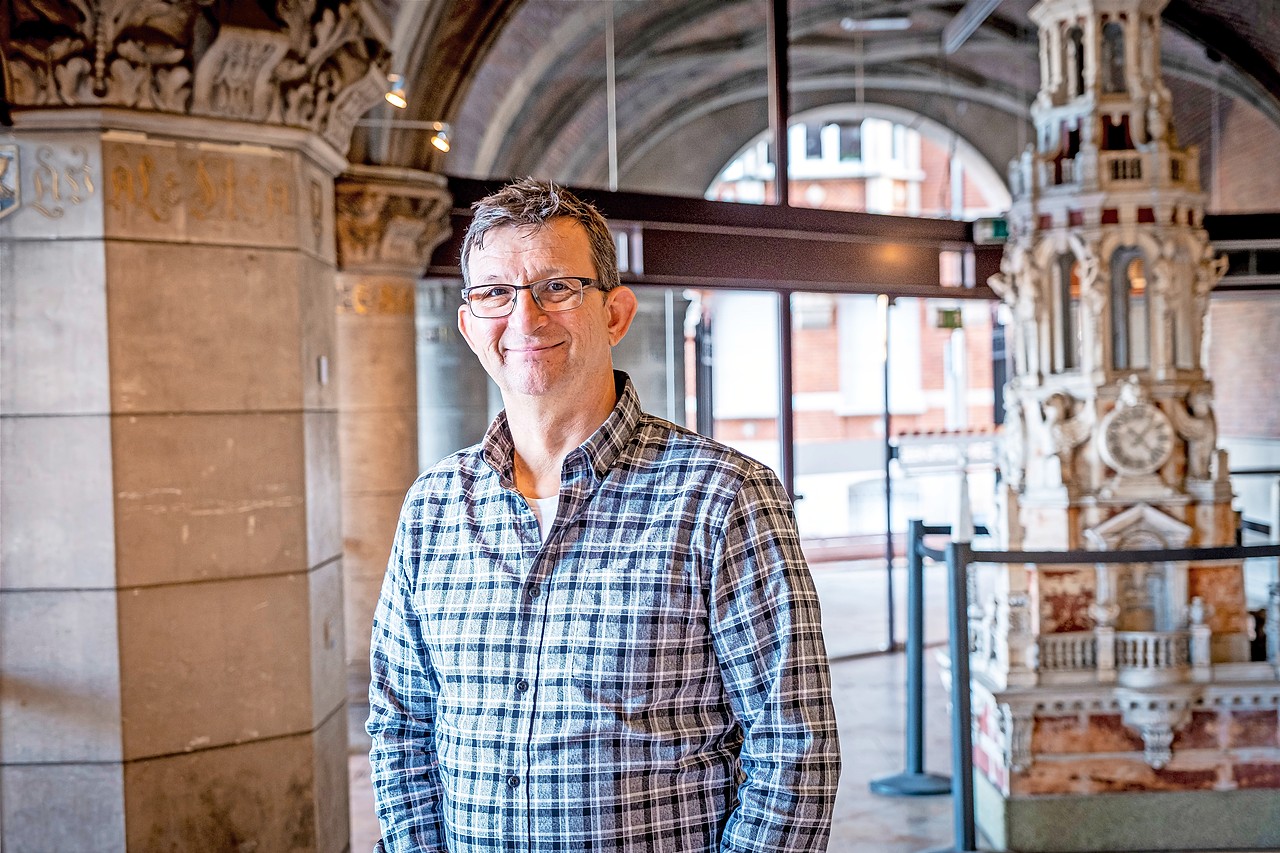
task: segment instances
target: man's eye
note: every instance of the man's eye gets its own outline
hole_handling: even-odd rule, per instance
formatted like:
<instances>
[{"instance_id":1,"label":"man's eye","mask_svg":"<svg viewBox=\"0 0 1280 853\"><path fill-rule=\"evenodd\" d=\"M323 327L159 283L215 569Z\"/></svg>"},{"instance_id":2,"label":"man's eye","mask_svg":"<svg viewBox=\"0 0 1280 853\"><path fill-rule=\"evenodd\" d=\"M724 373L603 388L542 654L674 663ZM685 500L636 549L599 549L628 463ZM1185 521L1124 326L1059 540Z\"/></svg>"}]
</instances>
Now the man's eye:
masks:
<instances>
[{"instance_id":1,"label":"man's eye","mask_svg":"<svg viewBox=\"0 0 1280 853\"><path fill-rule=\"evenodd\" d=\"M555 294L562 294L574 291L574 282L566 279L553 279L545 282L543 288L544 292Z\"/></svg>"},{"instance_id":2,"label":"man's eye","mask_svg":"<svg viewBox=\"0 0 1280 853\"><path fill-rule=\"evenodd\" d=\"M482 288L475 292L475 297L478 298L488 300L505 299L510 297L513 292L512 288L508 286L491 286L493 287Z\"/></svg>"}]
</instances>

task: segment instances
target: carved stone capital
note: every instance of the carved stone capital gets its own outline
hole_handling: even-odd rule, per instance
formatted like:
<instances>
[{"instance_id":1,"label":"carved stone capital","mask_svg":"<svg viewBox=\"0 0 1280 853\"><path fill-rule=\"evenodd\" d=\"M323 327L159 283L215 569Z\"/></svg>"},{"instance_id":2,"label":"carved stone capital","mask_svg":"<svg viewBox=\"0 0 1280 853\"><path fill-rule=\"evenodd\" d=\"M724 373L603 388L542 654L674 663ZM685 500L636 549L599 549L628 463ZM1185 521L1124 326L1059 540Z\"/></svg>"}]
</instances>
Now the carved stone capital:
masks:
<instances>
[{"instance_id":1,"label":"carved stone capital","mask_svg":"<svg viewBox=\"0 0 1280 853\"><path fill-rule=\"evenodd\" d=\"M443 177L429 173L390 167L353 166L335 182L336 225L338 266L344 272L388 273L417 277L424 272L432 252L450 233L449 217L452 201Z\"/></svg>"},{"instance_id":2,"label":"carved stone capital","mask_svg":"<svg viewBox=\"0 0 1280 853\"><path fill-rule=\"evenodd\" d=\"M236 4L213 4L204 0L98 0L94 3L50 4L27 0L14 0L10 40L2 46L12 77L11 104L16 108L107 106L259 122L303 128L315 132L340 153L346 153L356 119L382 98L389 61L387 28L365 0L269 0L251 15Z\"/></svg>"}]
</instances>

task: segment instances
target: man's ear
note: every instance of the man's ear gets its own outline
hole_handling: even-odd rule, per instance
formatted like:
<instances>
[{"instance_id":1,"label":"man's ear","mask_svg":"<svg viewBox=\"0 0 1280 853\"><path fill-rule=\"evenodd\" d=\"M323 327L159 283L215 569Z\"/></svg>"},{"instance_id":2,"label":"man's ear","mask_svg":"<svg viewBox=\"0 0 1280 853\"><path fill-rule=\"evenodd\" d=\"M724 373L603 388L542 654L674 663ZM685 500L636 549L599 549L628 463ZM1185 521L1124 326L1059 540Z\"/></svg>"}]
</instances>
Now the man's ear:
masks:
<instances>
[{"instance_id":1,"label":"man's ear","mask_svg":"<svg viewBox=\"0 0 1280 853\"><path fill-rule=\"evenodd\" d=\"M462 336L472 351L478 354L469 330L469 324L473 318L467 306L465 304L458 307L458 327Z\"/></svg>"},{"instance_id":2,"label":"man's ear","mask_svg":"<svg viewBox=\"0 0 1280 853\"><path fill-rule=\"evenodd\" d=\"M615 346L624 338L634 319L638 309L638 301L634 292L626 286L617 286L605 294L605 303L608 314L608 325L610 344Z\"/></svg>"}]
</instances>

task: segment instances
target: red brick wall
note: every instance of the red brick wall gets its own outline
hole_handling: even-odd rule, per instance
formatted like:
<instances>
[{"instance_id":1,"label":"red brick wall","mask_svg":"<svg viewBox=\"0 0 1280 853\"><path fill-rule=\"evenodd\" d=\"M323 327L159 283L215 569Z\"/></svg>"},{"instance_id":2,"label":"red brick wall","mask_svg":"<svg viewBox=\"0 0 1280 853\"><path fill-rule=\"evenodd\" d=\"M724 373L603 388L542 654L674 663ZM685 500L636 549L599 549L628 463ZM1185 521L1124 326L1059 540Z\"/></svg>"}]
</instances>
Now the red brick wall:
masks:
<instances>
[{"instance_id":1,"label":"red brick wall","mask_svg":"<svg viewBox=\"0 0 1280 853\"><path fill-rule=\"evenodd\" d=\"M833 310L830 327L815 329L798 329L793 334L793 389L795 393L822 392L834 392L839 390L838 351L838 334L834 322Z\"/></svg>"},{"instance_id":2,"label":"red brick wall","mask_svg":"<svg viewBox=\"0 0 1280 853\"><path fill-rule=\"evenodd\" d=\"M946 149L926 138L921 139L921 167L925 173L925 178L921 186L920 194L921 216L950 217L951 205L949 154Z\"/></svg>"},{"instance_id":3,"label":"red brick wall","mask_svg":"<svg viewBox=\"0 0 1280 853\"><path fill-rule=\"evenodd\" d=\"M1215 405L1220 435L1239 438L1280 438L1280 300L1275 297L1218 297L1211 299L1208 370L1215 387Z\"/></svg>"}]
</instances>

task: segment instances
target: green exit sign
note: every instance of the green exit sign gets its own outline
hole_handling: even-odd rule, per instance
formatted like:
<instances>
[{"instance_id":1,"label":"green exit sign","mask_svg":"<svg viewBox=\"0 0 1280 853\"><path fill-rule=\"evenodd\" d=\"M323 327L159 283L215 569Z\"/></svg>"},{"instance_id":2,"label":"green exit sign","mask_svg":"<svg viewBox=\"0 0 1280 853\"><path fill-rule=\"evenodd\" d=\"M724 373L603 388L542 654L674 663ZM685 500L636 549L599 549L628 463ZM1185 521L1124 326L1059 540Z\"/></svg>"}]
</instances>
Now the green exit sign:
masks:
<instances>
[{"instance_id":1,"label":"green exit sign","mask_svg":"<svg viewBox=\"0 0 1280 853\"><path fill-rule=\"evenodd\" d=\"M963 327L962 313L960 308L939 308L936 313L935 326L941 329L957 329Z\"/></svg>"},{"instance_id":2,"label":"green exit sign","mask_svg":"<svg viewBox=\"0 0 1280 853\"><path fill-rule=\"evenodd\" d=\"M979 245L1002 244L1007 242L1009 235L1008 220L1003 217L988 217L975 220L973 224L973 242Z\"/></svg>"}]
</instances>

